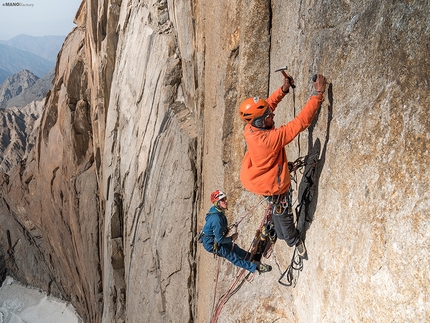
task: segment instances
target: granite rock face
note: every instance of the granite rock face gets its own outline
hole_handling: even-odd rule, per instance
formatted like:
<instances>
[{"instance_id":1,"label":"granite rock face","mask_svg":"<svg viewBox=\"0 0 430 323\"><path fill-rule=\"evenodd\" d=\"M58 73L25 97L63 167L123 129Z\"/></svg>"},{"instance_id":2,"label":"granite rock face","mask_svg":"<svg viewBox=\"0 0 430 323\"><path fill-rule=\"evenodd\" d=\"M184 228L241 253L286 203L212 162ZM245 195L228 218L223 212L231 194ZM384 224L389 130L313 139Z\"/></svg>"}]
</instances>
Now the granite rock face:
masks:
<instances>
[{"instance_id":1,"label":"granite rock face","mask_svg":"<svg viewBox=\"0 0 430 323\"><path fill-rule=\"evenodd\" d=\"M75 17L77 27L69 34L58 57L52 91L47 96L35 145L25 160L1 177L0 230L1 254L10 273L23 282L30 283L71 301L86 322L206 322L211 320L217 262L196 243L195 236L203 224L210 192L221 187L230 195L229 221L235 221L261 199L242 188L239 178L241 160L246 148L242 133L243 125L236 110L241 101L250 96L266 97L282 83L282 76L274 69L286 65L297 86L278 107L275 119L278 127L295 117L310 96L313 73L324 73L329 82L322 107L311 126L286 148L290 160L309 154L318 158L306 221L302 216L298 224L305 237L308 254L301 272L295 272L294 287L286 287L276 282L290 263L293 250L280 240L267 262L274 267L273 272L252 277L223 307L218 322L408 322L429 320L429 287L429 183L429 93L428 23L430 8L427 0L402 3L340 1L335 4L297 1L199 1L83 1ZM239 246L249 246L263 214L264 204L239 225ZM216 298L221 295L235 276L235 267L221 260ZM299 173L294 193L296 198L304 181Z\"/></svg>"}]
</instances>

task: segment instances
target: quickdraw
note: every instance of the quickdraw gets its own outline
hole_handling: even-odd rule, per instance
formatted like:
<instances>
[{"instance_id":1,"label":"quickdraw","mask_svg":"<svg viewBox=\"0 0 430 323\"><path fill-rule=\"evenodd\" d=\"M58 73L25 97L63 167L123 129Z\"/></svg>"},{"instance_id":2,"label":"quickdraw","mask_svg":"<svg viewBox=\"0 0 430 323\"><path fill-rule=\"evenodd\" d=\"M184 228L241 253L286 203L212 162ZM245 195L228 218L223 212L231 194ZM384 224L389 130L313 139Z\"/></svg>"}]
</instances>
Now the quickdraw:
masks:
<instances>
[{"instance_id":1,"label":"quickdraw","mask_svg":"<svg viewBox=\"0 0 430 323\"><path fill-rule=\"evenodd\" d=\"M291 286L295 287L297 283L298 275L294 278L294 271L301 272L303 269L303 263L302 258L298 256L296 249L294 249L294 251L292 259L290 264L286 270L281 275L278 281L281 285L286 286ZM284 283L284 276L286 281Z\"/></svg>"}]
</instances>

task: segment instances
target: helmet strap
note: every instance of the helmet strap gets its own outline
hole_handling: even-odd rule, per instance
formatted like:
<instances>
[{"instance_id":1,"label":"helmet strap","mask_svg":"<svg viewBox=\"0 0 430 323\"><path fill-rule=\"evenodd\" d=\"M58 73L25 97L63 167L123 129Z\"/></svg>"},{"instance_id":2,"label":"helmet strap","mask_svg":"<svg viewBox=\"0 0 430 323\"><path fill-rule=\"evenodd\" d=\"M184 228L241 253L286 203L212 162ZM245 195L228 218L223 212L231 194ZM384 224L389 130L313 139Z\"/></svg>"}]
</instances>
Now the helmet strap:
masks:
<instances>
[{"instance_id":1,"label":"helmet strap","mask_svg":"<svg viewBox=\"0 0 430 323\"><path fill-rule=\"evenodd\" d=\"M218 200L214 202L214 206L219 210L223 212L224 212L225 209L226 211L226 208L221 207L219 204L219 200Z\"/></svg>"}]
</instances>

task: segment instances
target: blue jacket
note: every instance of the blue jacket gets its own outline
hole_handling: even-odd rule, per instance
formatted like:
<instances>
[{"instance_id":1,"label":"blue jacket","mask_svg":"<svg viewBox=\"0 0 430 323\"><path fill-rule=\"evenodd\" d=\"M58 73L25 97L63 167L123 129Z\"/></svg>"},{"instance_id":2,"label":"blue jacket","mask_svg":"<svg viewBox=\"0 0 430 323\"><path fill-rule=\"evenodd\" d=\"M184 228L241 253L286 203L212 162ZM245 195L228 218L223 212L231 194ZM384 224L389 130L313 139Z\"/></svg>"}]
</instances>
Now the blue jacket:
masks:
<instances>
[{"instance_id":1,"label":"blue jacket","mask_svg":"<svg viewBox=\"0 0 430 323\"><path fill-rule=\"evenodd\" d=\"M228 233L228 222L225 214L214 206L212 206L209 211L206 215L205 220L206 222L203 228L204 235L203 240L203 246L207 251L212 252L214 243L215 241L218 245L221 244L232 244L232 238L224 236Z\"/></svg>"}]
</instances>

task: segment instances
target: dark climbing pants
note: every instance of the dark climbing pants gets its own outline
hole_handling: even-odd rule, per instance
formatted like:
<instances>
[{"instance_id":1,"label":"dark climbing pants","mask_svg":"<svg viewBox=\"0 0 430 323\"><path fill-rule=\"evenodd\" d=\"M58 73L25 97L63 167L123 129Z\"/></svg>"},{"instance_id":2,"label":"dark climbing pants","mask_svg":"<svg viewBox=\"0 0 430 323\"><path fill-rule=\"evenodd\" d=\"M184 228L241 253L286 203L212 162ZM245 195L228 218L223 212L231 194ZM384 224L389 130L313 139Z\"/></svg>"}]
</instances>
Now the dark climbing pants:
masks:
<instances>
[{"instance_id":1,"label":"dark climbing pants","mask_svg":"<svg viewBox=\"0 0 430 323\"><path fill-rule=\"evenodd\" d=\"M284 209L282 214L277 214L275 210L272 213L272 217L277 235L277 238L285 240L288 246L291 247L295 246L300 240L300 235L298 231L295 226L293 214L288 214L287 209Z\"/></svg>"}]
</instances>

